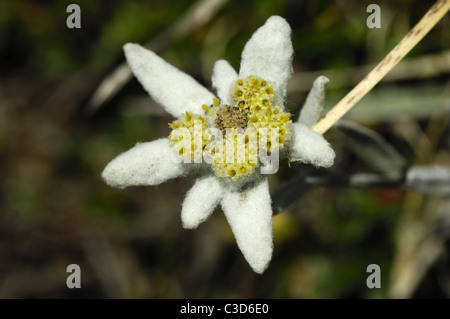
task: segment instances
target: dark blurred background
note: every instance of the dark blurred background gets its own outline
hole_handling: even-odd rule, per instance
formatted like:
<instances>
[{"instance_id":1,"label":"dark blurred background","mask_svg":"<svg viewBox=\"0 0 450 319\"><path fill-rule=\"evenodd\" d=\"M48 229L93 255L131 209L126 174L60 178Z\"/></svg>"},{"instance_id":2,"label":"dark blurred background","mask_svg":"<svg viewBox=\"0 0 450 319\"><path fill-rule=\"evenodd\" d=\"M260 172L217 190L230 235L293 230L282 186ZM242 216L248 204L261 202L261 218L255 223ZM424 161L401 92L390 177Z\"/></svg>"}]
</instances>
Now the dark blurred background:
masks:
<instances>
[{"instance_id":1,"label":"dark blurred background","mask_svg":"<svg viewBox=\"0 0 450 319\"><path fill-rule=\"evenodd\" d=\"M157 187L138 187L121 190L110 188L100 178L101 171L110 160L140 141L148 141L168 135L171 117L149 97L134 78L121 85L115 76L105 83L119 88L113 95L100 84L120 67L124 61L122 46L128 42L146 43L161 56L208 87L214 62L222 57L239 69L241 50L251 35L270 15L281 15L291 24L295 56L293 77L289 87L287 108L297 115L315 77L324 74L330 78L327 107L333 106L377 63L385 56L429 9L434 1L405 0L391 1L270 1L199 0L155 1L76 1L81 9L81 29L69 29L66 25L68 1L0 0L0 298L413 298L450 298L449 244L450 230L450 197L443 195L427 195L398 186L364 187L334 183L313 188L274 217L274 257L263 276L253 273L238 249L227 222L220 209L195 231L182 229L180 219L181 203L195 176L167 182ZM448 14L401 63L345 117L375 131L403 156L408 166L429 164L450 165L450 137L448 123L450 112L450 20ZM331 129L326 135L336 151L337 159L332 169L345 175L374 170L359 158L346 139ZM275 191L301 172L302 168L282 166L277 175L271 176L271 191ZM368 29L366 8L372 2L381 7L381 29ZM66 266L77 263L81 268L81 289L68 289ZM377 263L381 268L381 289L368 289L366 266Z\"/></svg>"}]
</instances>

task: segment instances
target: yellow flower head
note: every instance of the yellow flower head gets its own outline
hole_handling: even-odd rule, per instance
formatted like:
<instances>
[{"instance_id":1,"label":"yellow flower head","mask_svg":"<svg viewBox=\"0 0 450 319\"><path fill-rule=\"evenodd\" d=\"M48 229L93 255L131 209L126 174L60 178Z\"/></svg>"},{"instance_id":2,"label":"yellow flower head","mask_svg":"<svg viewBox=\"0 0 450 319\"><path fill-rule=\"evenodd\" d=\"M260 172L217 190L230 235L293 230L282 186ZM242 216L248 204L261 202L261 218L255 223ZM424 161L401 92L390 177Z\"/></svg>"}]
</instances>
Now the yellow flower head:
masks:
<instances>
[{"instance_id":1,"label":"yellow flower head","mask_svg":"<svg viewBox=\"0 0 450 319\"><path fill-rule=\"evenodd\" d=\"M269 82L257 76L251 75L236 80L231 87L230 93L234 105L222 105L218 99L214 99L210 106L205 105L201 106L206 113L205 117L198 115L187 113L175 121L169 124L173 130L170 137L173 146L178 154L189 160L193 160L196 150L202 150L202 155L211 157L210 165L216 176L228 178L234 180L251 175L260 164L259 157L260 148L269 153L282 150L291 137L291 115L274 103L274 97L275 91ZM212 134L210 129L218 129L222 136ZM194 125L197 119L199 125Z\"/></svg>"}]
</instances>

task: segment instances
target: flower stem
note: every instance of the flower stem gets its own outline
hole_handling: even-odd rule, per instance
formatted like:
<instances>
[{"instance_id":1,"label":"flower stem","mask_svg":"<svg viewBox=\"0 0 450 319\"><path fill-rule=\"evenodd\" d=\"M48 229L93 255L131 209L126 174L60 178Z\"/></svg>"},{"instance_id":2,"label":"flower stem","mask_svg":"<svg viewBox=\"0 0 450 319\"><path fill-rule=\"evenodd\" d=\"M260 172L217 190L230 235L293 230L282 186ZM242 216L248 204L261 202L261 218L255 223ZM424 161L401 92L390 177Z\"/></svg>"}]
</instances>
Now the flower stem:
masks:
<instances>
[{"instance_id":1,"label":"flower stem","mask_svg":"<svg viewBox=\"0 0 450 319\"><path fill-rule=\"evenodd\" d=\"M362 98L391 70L398 64L437 23L447 12L450 8L450 0L438 0L429 10L424 16L387 55L374 69L370 72L341 100L318 122L311 128L317 132L323 134L344 115Z\"/></svg>"}]
</instances>

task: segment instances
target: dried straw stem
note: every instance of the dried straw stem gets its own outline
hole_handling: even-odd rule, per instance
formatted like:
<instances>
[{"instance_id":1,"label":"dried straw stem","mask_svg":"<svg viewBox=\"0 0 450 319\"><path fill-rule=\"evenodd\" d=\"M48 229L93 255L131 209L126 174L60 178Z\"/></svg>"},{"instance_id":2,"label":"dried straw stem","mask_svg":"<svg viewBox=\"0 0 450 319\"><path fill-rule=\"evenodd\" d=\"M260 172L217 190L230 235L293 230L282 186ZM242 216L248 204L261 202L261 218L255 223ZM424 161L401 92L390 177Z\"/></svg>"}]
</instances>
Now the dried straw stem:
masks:
<instances>
[{"instance_id":1,"label":"dried straw stem","mask_svg":"<svg viewBox=\"0 0 450 319\"><path fill-rule=\"evenodd\" d=\"M318 122L311 128L318 133L323 134L344 115L362 98L390 71L394 68L441 19L447 12L450 8L450 0L438 0L423 17L389 53L386 57L341 100Z\"/></svg>"}]
</instances>

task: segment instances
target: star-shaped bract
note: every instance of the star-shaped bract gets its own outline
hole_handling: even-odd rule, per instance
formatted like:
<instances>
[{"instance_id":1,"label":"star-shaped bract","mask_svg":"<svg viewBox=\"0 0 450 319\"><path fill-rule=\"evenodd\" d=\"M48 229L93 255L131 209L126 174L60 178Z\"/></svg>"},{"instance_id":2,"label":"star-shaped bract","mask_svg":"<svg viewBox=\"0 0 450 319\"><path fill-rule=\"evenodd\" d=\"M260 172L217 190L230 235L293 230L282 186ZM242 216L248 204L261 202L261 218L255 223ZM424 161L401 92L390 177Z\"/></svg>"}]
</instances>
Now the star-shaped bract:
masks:
<instances>
[{"instance_id":1,"label":"star-shaped bract","mask_svg":"<svg viewBox=\"0 0 450 319\"><path fill-rule=\"evenodd\" d=\"M195 228L211 214L216 206L220 204L235 236L238 245L244 256L254 271L262 274L271 260L273 248L272 229L272 212L268 181L266 175L259 175L245 183L240 182L236 187L231 183L216 175L210 170L202 170L203 173L188 192L182 205L181 219L184 228ZM284 109L288 81L292 72L292 58L291 29L287 22L279 16L272 16L253 35L243 50L239 75L226 60L218 60L213 68L212 83L217 92L217 96L224 105L230 105L234 102L230 91L236 79L251 76L257 76L269 82L273 86L277 106ZM149 94L174 117L179 117L188 112L195 114L204 115L203 105L210 103L216 96L191 77L166 62L154 53L136 44L129 43L124 46L125 55L134 74ZM157 185L169 179L179 177L192 171L198 164L192 164L172 160L174 151L168 138L162 138L151 142L141 143L112 160L103 171L102 176L106 183L114 187L123 188L130 186ZM309 128L318 120L323 108L325 89L328 79L322 76L315 81L297 122L292 124L292 137L287 147L291 161L299 161L317 166L328 167L333 164L335 153L323 137Z\"/></svg>"}]
</instances>

